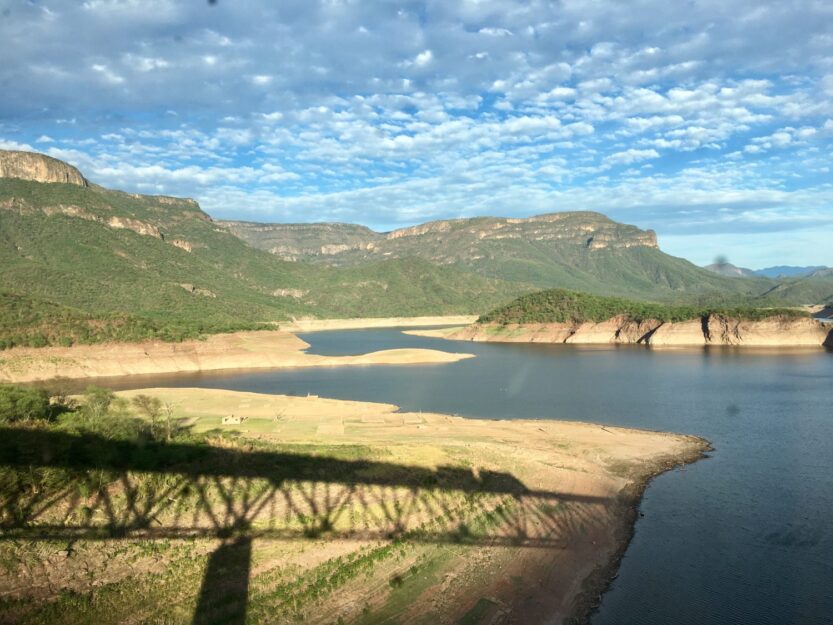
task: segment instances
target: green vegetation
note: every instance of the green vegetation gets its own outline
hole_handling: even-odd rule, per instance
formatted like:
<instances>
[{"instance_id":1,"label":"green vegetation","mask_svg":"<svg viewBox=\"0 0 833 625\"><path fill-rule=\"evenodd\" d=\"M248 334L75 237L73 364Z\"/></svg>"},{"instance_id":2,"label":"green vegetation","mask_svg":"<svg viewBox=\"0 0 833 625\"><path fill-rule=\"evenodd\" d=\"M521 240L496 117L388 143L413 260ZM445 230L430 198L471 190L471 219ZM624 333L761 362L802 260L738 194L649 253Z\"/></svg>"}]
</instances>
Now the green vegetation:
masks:
<instances>
[{"instance_id":1,"label":"green vegetation","mask_svg":"<svg viewBox=\"0 0 833 625\"><path fill-rule=\"evenodd\" d=\"M478 323L516 324L533 323L566 323L601 322L614 317L622 317L630 321L656 320L664 322L677 322L701 318L713 314L739 319L756 320L777 316L795 317L808 316L807 313L791 309L776 308L727 307L679 306L636 301L614 297L605 297L559 289L551 289L523 296L508 304L480 317Z\"/></svg>"},{"instance_id":2,"label":"green vegetation","mask_svg":"<svg viewBox=\"0 0 833 625\"><path fill-rule=\"evenodd\" d=\"M0 179L0 347L57 345L153 339L176 341L211 333L257 328L295 316L336 317L446 314L482 312L525 291L523 287L410 258L382 261L342 270L284 261L251 247L216 224L191 201L160 197L131 195L101 188Z\"/></svg>"},{"instance_id":3,"label":"green vegetation","mask_svg":"<svg viewBox=\"0 0 833 625\"><path fill-rule=\"evenodd\" d=\"M567 288L603 296L634 297L695 307L753 307L833 301L833 277L824 277L776 281L764 278L734 279L719 276L646 245L649 234L594 213L566 213L555 221L511 223L493 218L462 220L432 232L390 239L354 225L288 226L298 243L313 250L323 241L331 243L343 236L354 243L367 235L378 248L372 253L361 246L334 256L300 254L303 262L289 262L249 245L203 213L194 201L157 196L144 196L92 187L0 179L0 349L146 340L181 341L221 332L267 328L293 317L370 317L481 313L540 287ZM587 227L592 228L601 244L591 247L587 240ZM486 233L513 228L513 236L491 237Z\"/></svg>"},{"instance_id":4,"label":"green vegetation","mask_svg":"<svg viewBox=\"0 0 833 625\"><path fill-rule=\"evenodd\" d=\"M490 278L539 289L558 287L601 295L635 298L673 303L720 305L728 301L751 306L819 303L833 296L833 278L777 280L760 277L737 279L719 275L655 248L650 234L633 226L617 223L596 212L569 212L542 219L522 220L482 217L427 224L419 228L419 234L390 237L348 224L230 224L232 231L255 247L267 251L275 248L292 249L292 256L312 263L342 267L361 267L375 259L414 257ZM339 244L350 247L335 254L321 254L321 248Z\"/></svg>"},{"instance_id":5,"label":"green vegetation","mask_svg":"<svg viewBox=\"0 0 833 625\"><path fill-rule=\"evenodd\" d=\"M121 341L132 342L154 340L173 342L199 338L205 334L259 329L264 325L255 323L214 321L210 322L175 320L167 321L114 312L97 315L77 309L29 297L0 291L0 350L15 347L71 346L77 344L91 344Z\"/></svg>"},{"instance_id":6,"label":"green vegetation","mask_svg":"<svg viewBox=\"0 0 833 625\"><path fill-rule=\"evenodd\" d=\"M50 403L49 395L45 390L15 385L0 385L0 424L6 424L18 422L44 421L53 418L54 412Z\"/></svg>"}]
</instances>

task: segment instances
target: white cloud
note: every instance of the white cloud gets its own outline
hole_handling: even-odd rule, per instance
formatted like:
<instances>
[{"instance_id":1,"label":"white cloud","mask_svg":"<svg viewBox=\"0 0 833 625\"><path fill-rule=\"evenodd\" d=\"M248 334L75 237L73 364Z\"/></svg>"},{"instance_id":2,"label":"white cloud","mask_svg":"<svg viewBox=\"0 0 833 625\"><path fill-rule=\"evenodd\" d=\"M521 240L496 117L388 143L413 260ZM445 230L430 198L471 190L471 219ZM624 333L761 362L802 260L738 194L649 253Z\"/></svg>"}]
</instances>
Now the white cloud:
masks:
<instances>
[{"instance_id":1,"label":"white cloud","mask_svg":"<svg viewBox=\"0 0 833 625\"><path fill-rule=\"evenodd\" d=\"M426 65L430 63L433 58L433 54L431 50L425 50L417 55L414 60L414 65L421 67Z\"/></svg>"},{"instance_id":2,"label":"white cloud","mask_svg":"<svg viewBox=\"0 0 833 625\"><path fill-rule=\"evenodd\" d=\"M98 74L108 83L114 85L118 85L125 82L124 78L113 71L105 64L95 63L91 65L91 69Z\"/></svg>"},{"instance_id":3,"label":"white cloud","mask_svg":"<svg viewBox=\"0 0 833 625\"><path fill-rule=\"evenodd\" d=\"M740 214L745 202L792 219L798 209L833 212L828 193L833 120L832 14L823 2L796 5L772 0L736 0L687 6L654 0L637 4L608 1L552 3L515 0L421 3L419 12L406 3L310 2L233 4L177 3L166 0L89 0L82 4L51 5L51 14L35 3L24 3L0 24L5 56L0 69L0 86L14 84L0 99L0 133L5 145L48 145L80 165L96 181L122 188L201 196L213 211L253 211L265 218L343 218L388 225L483 211L515 214L563 208L597 208L677 236L679 228L762 228L762 218ZM767 215L766 227L788 227Z\"/></svg>"},{"instance_id":4,"label":"white cloud","mask_svg":"<svg viewBox=\"0 0 833 625\"><path fill-rule=\"evenodd\" d=\"M37 151L30 145L25 143L21 143L11 140L5 140L0 137L0 149L6 150L27 151Z\"/></svg>"},{"instance_id":5,"label":"white cloud","mask_svg":"<svg viewBox=\"0 0 833 625\"><path fill-rule=\"evenodd\" d=\"M603 161L603 165L610 166L625 165L639 162L651 159L659 158L659 153L653 149L631 149L615 153L607 157Z\"/></svg>"}]
</instances>

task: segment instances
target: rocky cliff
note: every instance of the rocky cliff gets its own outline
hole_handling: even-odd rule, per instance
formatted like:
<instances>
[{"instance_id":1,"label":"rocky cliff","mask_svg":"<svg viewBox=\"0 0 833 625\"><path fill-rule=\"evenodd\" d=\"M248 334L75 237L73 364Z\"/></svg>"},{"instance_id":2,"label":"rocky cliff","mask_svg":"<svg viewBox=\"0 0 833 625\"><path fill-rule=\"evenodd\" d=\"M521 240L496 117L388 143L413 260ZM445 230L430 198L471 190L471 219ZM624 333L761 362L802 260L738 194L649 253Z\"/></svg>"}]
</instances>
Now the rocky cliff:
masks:
<instances>
[{"instance_id":1,"label":"rocky cliff","mask_svg":"<svg viewBox=\"0 0 833 625\"><path fill-rule=\"evenodd\" d=\"M46 183L66 183L86 187L88 183L78 169L57 159L41 154L29 152L0 150L0 178L15 178Z\"/></svg>"},{"instance_id":2,"label":"rocky cliff","mask_svg":"<svg viewBox=\"0 0 833 625\"><path fill-rule=\"evenodd\" d=\"M656 234L651 230L643 231L633 226L617 223L598 213L588 212L563 212L524 218L487 217L436 221L380 234L362 226L336 223L296 224L262 224L247 222L221 222L233 233L255 247L268 251L287 260L303 260L341 264L351 264L376 258L400 258L410 256L421 256L445 264L478 259L483 242L515 241L571 244L588 250L623 249L635 247L658 248Z\"/></svg>"},{"instance_id":3,"label":"rocky cliff","mask_svg":"<svg viewBox=\"0 0 833 625\"><path fill-rule=\"evenodd\" d=\"M450 331L432 331L432 335L450 339L492 342L521 342L595 344L640 344L660 347L669 346L710 346L795 347L833 347L833 329L811 318L797 317L774 317L753 321L732 318L721 315L710 315L688 321L664 323L654 320L632 321L618 316L599 323L477 324Z\"/></svg>"}]
</instances>

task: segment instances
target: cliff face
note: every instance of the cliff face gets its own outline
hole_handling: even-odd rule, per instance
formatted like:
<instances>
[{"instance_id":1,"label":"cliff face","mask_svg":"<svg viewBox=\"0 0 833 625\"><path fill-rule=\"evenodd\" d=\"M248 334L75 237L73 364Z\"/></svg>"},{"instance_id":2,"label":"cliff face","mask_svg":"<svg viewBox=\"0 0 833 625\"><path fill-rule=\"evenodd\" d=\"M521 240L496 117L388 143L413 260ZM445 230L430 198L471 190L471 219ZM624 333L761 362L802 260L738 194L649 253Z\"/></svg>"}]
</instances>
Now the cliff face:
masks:
<instances>
[{"instance_id":1,"label":"cliff face","mask_svg":"<svg viewBox=\"0 0 833 625\"><path fill-rule=\"evenodd\" d=\"M243 222L222 222L232 233L254 246L289 260L300 259L331 264L353 264L378 258L397 258L420 256L444 264L477 260L483 256L482 243L507 241L540 242L573 245L590 251L605 249L624 249L634 247L658 248L655 232L615 222L600 214L589 212L564 212L524 218L476 218L436 221L380 234L362 226L332 223L310 224L258 224Z\"/></svg>"},{"instance_id":2,"label":"cliff face","mask_svg":"<svg viewBox=\"0 0 833 625\"><path fill-rule=\"evenodd\" d=\"M66 183L86 187L88 183L78 169L61 161L45 155L29 152L0 150L0 178L15 178L46 183Z\"/></svg>"},{"instance_id":3,"label":"cliff face","mask_svg":"<svg viewBox=\"0 0 833 625\"><path fill-rule=\"evenodd\" d=\"M741 320L718 315L710 315L704 318L672 323L664 323L654 320L635 322L616 317L600 323L588 323L510 324L506 325L486 324L475 324L443 336L450 339L495 342L529 342L591 344L641 344L655 346L709 346L800 347L833 346L833 330L824 324L810 318L777 317L756 321Z\"/></svg>"}]
</instances>

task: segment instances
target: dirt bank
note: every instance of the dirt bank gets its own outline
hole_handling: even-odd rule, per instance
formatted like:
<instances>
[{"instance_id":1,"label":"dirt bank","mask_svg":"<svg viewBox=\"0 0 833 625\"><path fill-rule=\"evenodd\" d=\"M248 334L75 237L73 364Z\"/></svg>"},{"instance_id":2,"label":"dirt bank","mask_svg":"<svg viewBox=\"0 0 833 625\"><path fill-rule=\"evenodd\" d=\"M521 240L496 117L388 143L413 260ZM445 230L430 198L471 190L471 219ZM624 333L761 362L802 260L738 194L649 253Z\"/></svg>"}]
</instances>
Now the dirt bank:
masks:
<instances>
[{"instance_id":1,"label":"dirt bank","mask_svg":"<svg viewBox=\"0 0 833 625\"><path fill-rule=\"evenodd\" d=\"M130 344L83 345L64 348L16 348L0 352L0 382L32 382L60 377L69 378L85 378L145 374L191 372L241 368L276 368L384 364L423 364L452 362L471 357L471 355L421 349L394 349L353 356L325 356L306 354L308 344L292 334L280 330L213 335L202 341L188 341L180 343L153 342Z\"/></svg>"},{"instance_id":2,"label":"dirt bank","mask_svg":"<svg viewBox=\"0 0 833 625\"><path fill-rule=\"evenodd\" d=\"M833 332L829 326L809 318L777 317L756 321L741 320L718 315L710 315L701 319L678 322L663 322L655 320L633 321L617 317L598 323L474 324L462 327L427 330L410 330L408 334L446 339L497 342L526 342L592 344L642 344L658 347L739 346L781 348L833 346Z\"/></svg>"},{"instance_id":3,"label":"dirt bank","mask_svg":"<svg viewBox=\"0 0 833 625\"><path fill-rule=\"evenodd\" d=\"M412 327L450 325L466 325L476 322L477 316L460 315L458 316L391 317L387 318L324 319L299 319L289 323L280 323L280 329L289 332L308 332L334 330L376 328L399 327Z\"/></svg>"}]
</instances>

